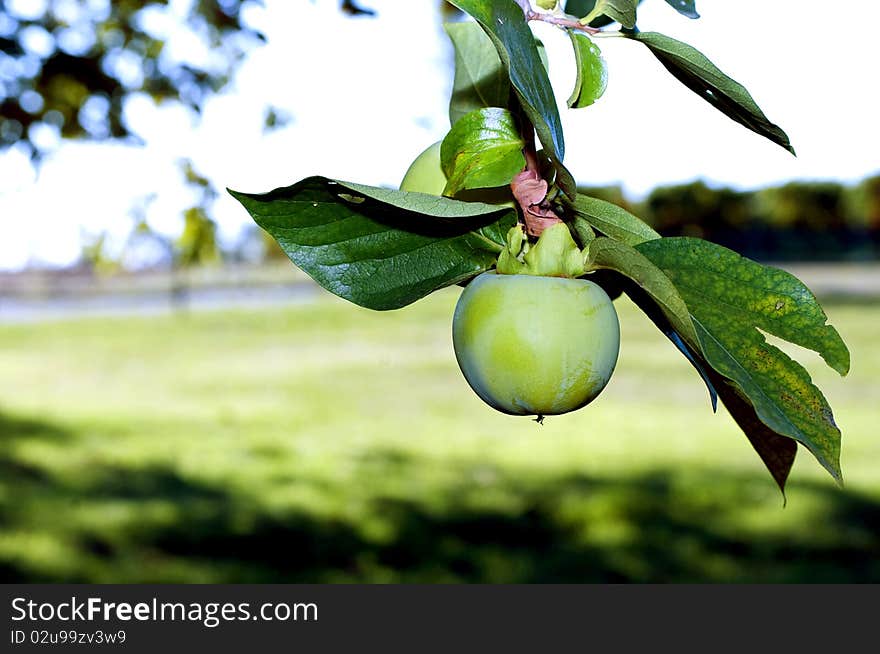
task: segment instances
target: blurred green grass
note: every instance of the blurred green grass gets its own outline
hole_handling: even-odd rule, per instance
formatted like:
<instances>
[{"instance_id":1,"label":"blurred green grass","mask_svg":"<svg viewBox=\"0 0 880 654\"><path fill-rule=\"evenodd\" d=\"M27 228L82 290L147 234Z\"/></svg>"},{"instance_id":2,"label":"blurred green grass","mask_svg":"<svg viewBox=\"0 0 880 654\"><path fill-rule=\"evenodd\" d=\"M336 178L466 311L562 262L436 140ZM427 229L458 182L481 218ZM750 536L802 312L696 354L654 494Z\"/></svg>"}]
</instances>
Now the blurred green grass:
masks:
<instances>
[{"instance_id":1,"label":"blurred green grass","mask_svg":"<svg viewBox=\"0 0 880 654\"><path fill-rule=\"evenodd\" d=\"M814 354L791 348L827 395L843 432L844 489L839 489L802 448L790 479L787 506L747 441L723 410L712 414L705 389L694 371L627 300L618 300L623 344L617 371L606 391L585 410L536 423L495 413L473 395L458 371L451 346L450 321L458 290L449 288L396 313L371 313L325 294L311 304L283 308L0 326L0 579L23 582L777 582L880 582L880 441L877 437L880 361L875 343L880 304L829 304L825 310L853 350L853 371L842 380Z\"/></svg>"}]
</instances>

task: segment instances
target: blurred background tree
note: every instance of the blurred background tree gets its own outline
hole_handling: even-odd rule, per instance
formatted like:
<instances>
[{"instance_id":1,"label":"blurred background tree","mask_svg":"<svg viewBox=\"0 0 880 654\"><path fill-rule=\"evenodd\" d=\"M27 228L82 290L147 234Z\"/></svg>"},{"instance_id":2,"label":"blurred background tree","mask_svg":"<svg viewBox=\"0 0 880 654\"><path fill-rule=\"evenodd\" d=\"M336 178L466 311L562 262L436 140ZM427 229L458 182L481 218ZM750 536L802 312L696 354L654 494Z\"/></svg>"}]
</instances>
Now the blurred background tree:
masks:
<instances>
[{"instance_id":1,"label":"blurred background tree","mask_svg":"<svg viewBox=\"0 0 880 654\"><path fill-rule=\"evenodd\" d=\"M620 186L596 187L578 187L580 192L617 204L643 218L664 236L692 236L706 239L730 248L750 258L766 261L871 261L880 256L880 174L849 184L833 181L798 181L752 190L743 190L711 186L702 180L655 188L642 200L628 199Z\"/></svg>"},{"instance_id":2,"label":"blurred background tree","mask_svg":"<svg viewBox=\"0 0 880 654\"><path fill-rule=\"evenodd\" d=\"M63 138L109 139L116 138L138 139L124 119L124 101L135 94L146 94L156 102L175 101L199 113L208 97L225 87L246 51L263 40L262 35L247 26L241 16L248 2L241 0L198 0L182 8L181 3L164 0L111 2L107 0L45 0L41 2L2 0L0 4L0 42L3 54L0 63L0 87L2 91L0 146L23 144L38 158L57 134ZM199 47L168 48L168 41L171 36Z\"/></svg>"},{"instance_id":3,"label":"blurred background tree","mask_svg":"<svg viewBox=\"0 0 880 654\"><path fill-rule=\"evenodd\" d=\"M23 143L37 159L55 137L98 139L138 139L124 118L124 101L135 94L146 94L156 102L175 101L200 113L207 99L227 86L242 58L250 49L265 41L265 37L247 24L245 15L249 6L260 4L260 0L197 0L180 2L172 0L0 0L0 148ZM376 12L359 2L341 0L339 9L350 16L372 16ZM267 108L266 125L272 128L283 111ZM442 2L447 16L456 11L450 4ZM188 44L188 48L172 47L171 40Z\"/></svg>"},{"instance_id":4,"label":"blurred background tree","mask_svg":"<svg viewBox=\"0 0 880 654\"><path fill-rule=\"evenodd\" d=\"M179 103L199 115L207 100L227 88L244 56L266 38L248 23L247 14L260 0L0 0L0 149L23 148L36 164L63 140L141 142L136 130L126 121L125 106L130 98L147 96L157 103ZM620 187L583 189L641 215L665 235L699 236L732 248L745 255L762 260L875 259L880 245L880 175L848 187L836 182L797 182L755 192L711 187L702 181L657 188L639 202L626 197ZM180 163L184 181L195 190L195 202L184 209L180 232L172 241L174 265L191 266L226 258L241 260L284 258L282 251L260 231L245 230L239 245L250 253L220 252L212 208L218 190L186 160ZM83 261L95 269L114 270L105 239L93 235L83 241ZM291 107L267 106L262 116L264 130L280 129L292 121ZM357 18L377 15L370 2L319 0L337 5L342 13ZM458 11L447 2L440 0L442 20L453 20ZM144 220L132 220L134 232Z\"/></svg>"},{"instance_id":5,"label":"blurred background tree","mask_svg":"<svg viewBox=\"0 0 880 654\"><path fill-rule=\"evenodd\" d=\"M207 178L197 172L190 161L184 159L181 163L187 183L200 189L197 203L184 211L184 222L183 231L176 243L175 252L175 261L179 266L186 267L197 265L214 264L220 262L220 251L217 240L217 226L208 214L206 209L218 194Z\"/></svg>"},{"instance_id":6,"label":"blurred background tree","mask_svg":"<svg viewBox=\"0 0 880 654\"><path fill-rule=\"evenodd\" d=\"M263 35L247 23L247 9L263 2L253 0L0 0L0 151L13 147L23 148L36 165L64 140L123 141L136 144L143 142L125 116L125 104L131 98L145 95L157 103L179 103L200 115L207 100L227 87L247 52L266 41ZM196 190L199 202L184 211L183 230L175 244L175 263L186 266L218 260L220 256L211 206L218 194L207 179L195 172L191 161L182 161L185 181ZM83 263L95 263L94 269L111 271L104 235L91 236L83 240ZM263 116L265 130L282 128L294 118L286 108L267 106ZM340 11L352 17L369 17L377 14L368 4L346 0L320 0L338 3ZM269 238L261 249L269 259L283 254ZM458 10L443 1L444 18L450 18ZM139 240L136 233L143 221L133 220L133 240Z\"/></svg>"}]
</instances>

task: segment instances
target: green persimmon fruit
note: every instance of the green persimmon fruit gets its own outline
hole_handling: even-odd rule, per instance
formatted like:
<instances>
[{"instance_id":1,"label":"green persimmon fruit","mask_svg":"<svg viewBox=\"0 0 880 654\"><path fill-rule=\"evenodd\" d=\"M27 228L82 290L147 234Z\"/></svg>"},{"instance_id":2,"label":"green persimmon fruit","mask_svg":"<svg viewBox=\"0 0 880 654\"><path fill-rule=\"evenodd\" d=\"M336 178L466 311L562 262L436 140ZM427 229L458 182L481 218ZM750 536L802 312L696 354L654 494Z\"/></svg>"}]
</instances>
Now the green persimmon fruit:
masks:
<instances>
[{"instance_id":1,"label":"green persimmon fruit","mask_svg":"<svg viewBox=\"0 0 880 654\"><path fill-rule=\"evenodd\" d=\"M456 357L466 379L478 396L495 409L508 414L541 416L562 414L581 408L596 398L609 381L617 361L620 338L618 317L611 301L601 286L584 279L517 274L509 275L489 271L476 277L460 295L453 317L453 340Z\"/></svg>"},{"instance_id":2,"label":"green persimmon fruit","mask_svg":"<svg viewBox=\"0 0 880 654\"><path fill-rule=\"evenodd\" d=\"M400 184L400 190L440 196L444 191L447 181L446 177L441 167L440 158L441 142L437 142L428 147L412 162Z\"/></svg>"},{"instance_id":3,"label":"green persimmon fruit","mask_svg":"<svg viewBox=\"0 0 880 654\"><path fill-rule=\"evenodd\" d=\"M416 192L438 196L442 196L447 183L447 179L441 167L441 148L442 140L430 146L417 156L406 172L398 188L403 191ZM514 207L515 203L509 186L491 188L466 190L456 194L455 198L464 201L473 201Z\"/></svg>"}]
</instances>

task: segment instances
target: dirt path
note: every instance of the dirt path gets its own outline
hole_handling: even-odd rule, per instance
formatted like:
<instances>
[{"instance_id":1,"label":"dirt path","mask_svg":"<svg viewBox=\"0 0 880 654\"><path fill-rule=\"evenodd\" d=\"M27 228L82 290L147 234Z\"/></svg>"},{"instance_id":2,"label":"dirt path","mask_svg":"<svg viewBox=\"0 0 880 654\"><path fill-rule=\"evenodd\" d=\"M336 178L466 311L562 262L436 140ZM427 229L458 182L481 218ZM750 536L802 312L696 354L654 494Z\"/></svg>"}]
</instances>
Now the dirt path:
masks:
<instances>
[{"instance_id":1,"label":"dirt path","mask_svg":"<svg viewBox=\"0 0 880 654\"><path fill-rule=\"evenodd\" d=\"M185 277L159 273L111 278L94 278L90 276L36 275L0 277L0 323L34 322L84 317L151 315L182 311L193 311L274 306L307 302L319 296L321 289L299 272L286 266L277 269L197 271ZM880 301L880 264L784 264L779 266L797 275L819 298L865 301Z\"/></svg>"}]
</instances>

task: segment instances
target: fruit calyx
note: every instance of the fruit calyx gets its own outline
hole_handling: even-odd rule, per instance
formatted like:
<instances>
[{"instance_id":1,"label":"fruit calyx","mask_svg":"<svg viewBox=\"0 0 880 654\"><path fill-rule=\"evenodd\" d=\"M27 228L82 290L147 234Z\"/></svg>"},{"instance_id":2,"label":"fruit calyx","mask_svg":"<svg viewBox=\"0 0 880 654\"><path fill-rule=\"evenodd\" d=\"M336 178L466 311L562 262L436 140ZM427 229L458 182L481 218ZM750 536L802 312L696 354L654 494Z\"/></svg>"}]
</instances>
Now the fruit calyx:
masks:
<instances>
[{"instance_id":1,"label":"fruit calyx","mask_svg":"<svg viewBox=\"0 0 880 654\"><path fill-rule=\"evenodd\" d=\"M544 230L536 243L530 244L522 226L516 225L508 231L505 247L499 256L495 271L500 274L523 274L552 277L576 278L584 274L584 254L577 246L566 224L559 221Z\"/></svg>"}]
</instances>

